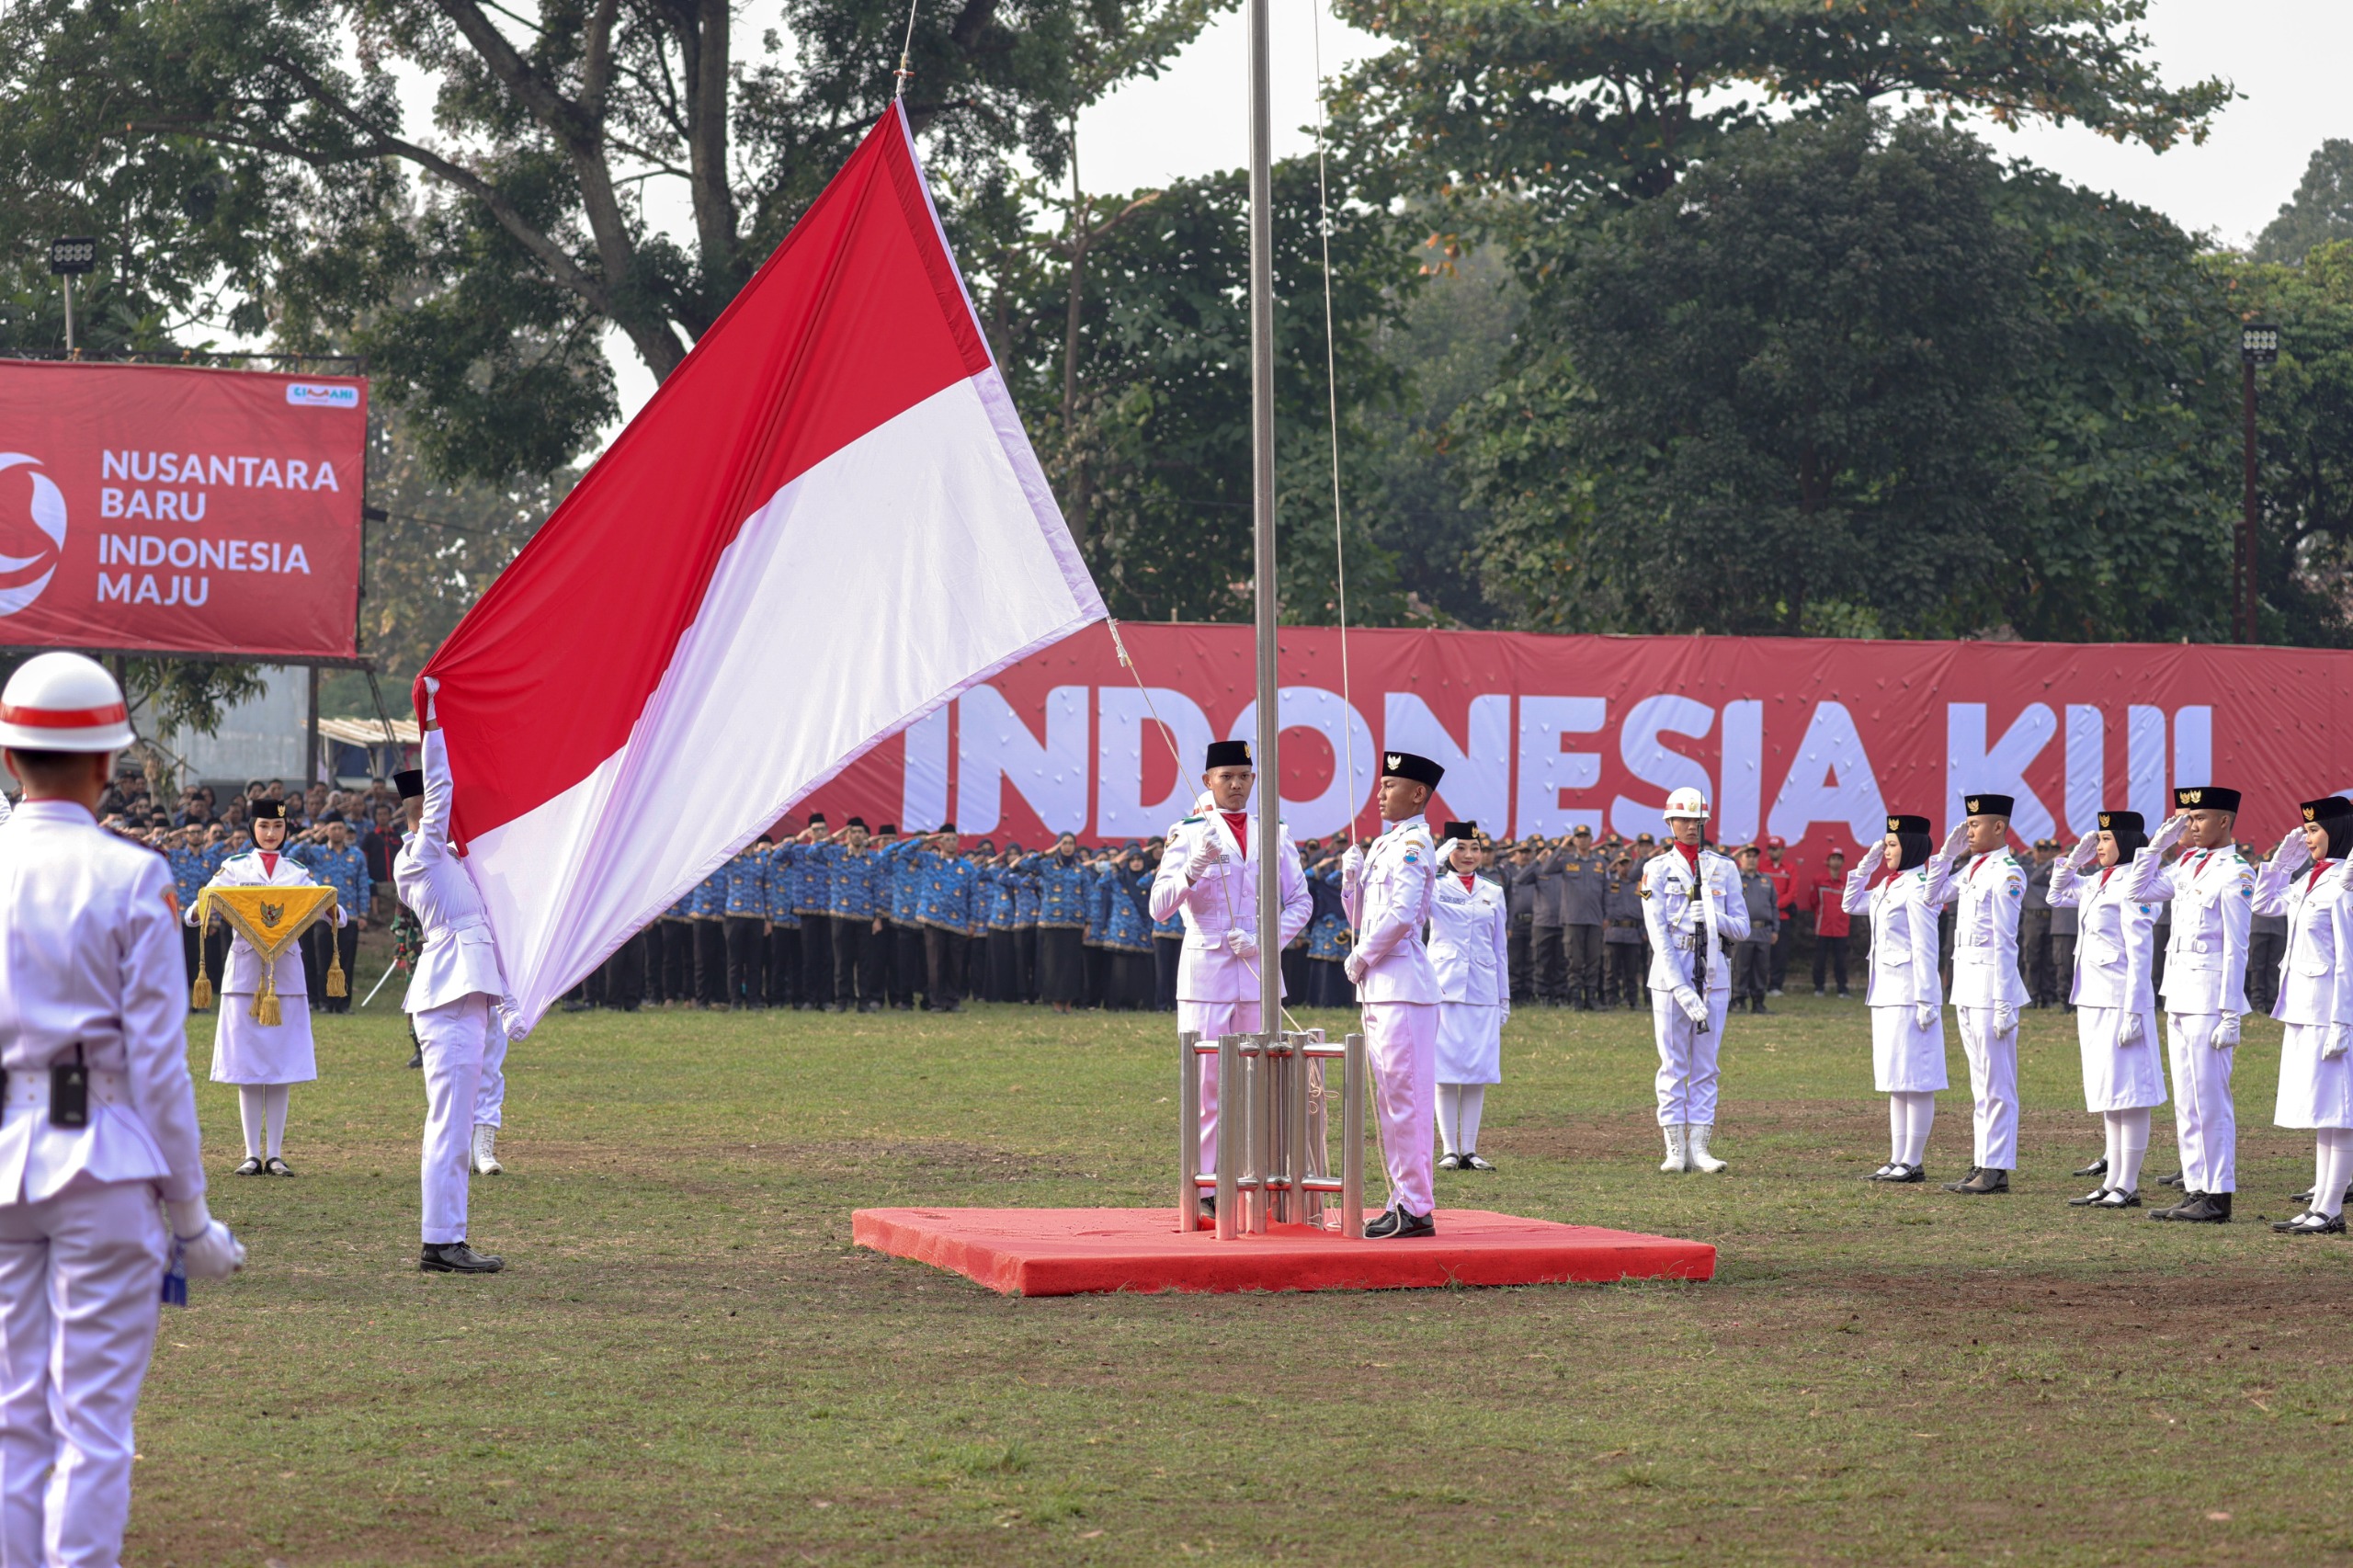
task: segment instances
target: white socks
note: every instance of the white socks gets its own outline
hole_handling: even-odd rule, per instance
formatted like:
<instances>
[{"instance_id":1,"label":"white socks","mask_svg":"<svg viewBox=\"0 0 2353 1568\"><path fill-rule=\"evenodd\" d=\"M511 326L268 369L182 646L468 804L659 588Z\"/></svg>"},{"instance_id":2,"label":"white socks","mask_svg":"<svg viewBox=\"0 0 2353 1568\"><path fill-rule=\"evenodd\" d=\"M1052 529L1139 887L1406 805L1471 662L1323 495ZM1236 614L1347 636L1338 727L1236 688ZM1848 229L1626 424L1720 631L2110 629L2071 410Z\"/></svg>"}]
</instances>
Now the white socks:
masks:
<instances>
[{"instance_id":1,"label":"white socks","mask_svg":"<svg viewBox=\"0 0 2353 1568\"><path fill-rule=\"evenodd\" d=\"M2149 1108L2103 1112L2107 1136L2106 1150L2109 1170L2106 1187L2128 1193L2137 1190L2141 1169L2150 1140L2151 1114Z\"/></svg>"},{"instance_id":2,"label":"white socks","mask_svg":"<svg viewBox=\"0 0 2353 1568\"><path fill-rule=\"evenodd\" d=\"M1437 1086L1438 1125L1444 1153L1450 1154L1475 1153L1486 1085L1456 1085L1441 1084Z\"/></svg>"},{"instance_id":3,"label":"white socks","mask_svg":"<svg viewBox=\"0 0 2353 1568\"><path fill-rule=\"evenodd\" d=\"M1911 1165L1922 1165L1935 1116L1935 1096L1932 1091L1897 1092L1890 1094L1891 1163Z\"/></svg>"},{"instance_id":4,"label":"white socks","mask_svg":"<svg viewBox=\"0 0 2353 1568\"><path fill-rule=\"evenodd\" d=\"M2353 1179L2353 1130L2325 1128L2316 1131L2316 1176L2310 1210L2332 1217L2342 1213L2346 1187Z\"/></svg>"},{"instance_id":5,"label":"white socks","mask_svg":"<svg viewBox=\"0 0 2353 1568\"><path fill-rule=\"evenodd\" d=\"M277 1157L283 1153L283 1139L289 1107L290 1085L244 1085L239 1086L239 1108L248 1158Z\"/></svg>"}]
</instances>

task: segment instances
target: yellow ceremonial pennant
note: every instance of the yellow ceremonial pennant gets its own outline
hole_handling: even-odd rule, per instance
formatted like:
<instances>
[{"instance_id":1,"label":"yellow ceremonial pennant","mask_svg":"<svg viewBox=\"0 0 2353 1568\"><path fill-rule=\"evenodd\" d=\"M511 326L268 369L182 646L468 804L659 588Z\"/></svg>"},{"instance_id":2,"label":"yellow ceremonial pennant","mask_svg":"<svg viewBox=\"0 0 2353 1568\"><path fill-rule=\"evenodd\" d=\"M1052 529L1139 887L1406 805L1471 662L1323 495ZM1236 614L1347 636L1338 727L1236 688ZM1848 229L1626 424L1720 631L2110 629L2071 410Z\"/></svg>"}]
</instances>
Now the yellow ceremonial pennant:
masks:
<instances>
[{"instance_id":1,"label":"yellow ceremonial pennant","mask_svg":"<svg viewBox=\"0 0 2353 1568\"><path fill-rule=\"evenodd\" d=\"M262 988L256 994L251 1015L264 1026L275 1026L283 1019L274 982L275 960L310 925L332 913L338 902L334 888L315 885L285 887L205 887L199 895L199 926L208 930L216 914L256 949L262 961ZM339 958L331 958L330 994L340 994L333 983L342 981ZM210 996L200 996L194 1005L209 1006Z\"/></svg>"}]
</instances>

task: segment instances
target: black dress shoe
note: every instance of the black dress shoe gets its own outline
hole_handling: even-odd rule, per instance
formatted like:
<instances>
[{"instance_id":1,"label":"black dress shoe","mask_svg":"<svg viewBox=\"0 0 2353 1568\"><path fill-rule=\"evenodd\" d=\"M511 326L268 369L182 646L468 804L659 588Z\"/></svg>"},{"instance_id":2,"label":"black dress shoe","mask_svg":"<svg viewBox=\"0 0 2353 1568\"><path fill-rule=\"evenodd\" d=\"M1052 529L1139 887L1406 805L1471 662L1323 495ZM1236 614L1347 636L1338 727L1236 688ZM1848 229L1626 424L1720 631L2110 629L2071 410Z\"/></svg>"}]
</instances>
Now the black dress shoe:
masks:
<instances>
[{"instance_id":1,"label":"black dress shoe","mask_svg":"<svg viewBox=\"0 0 2353 1568\"><path fill-rule=\"evenodd\" d=\"M2232 1194L2192 1193L2186 1201L2170 1209L2154 1213L2151 1217L2183 1222L2228 1223L2232 1218Z\"/></svg>"},{"instance_id":2,"label":"black dress shoe","mask_svg":"<svg viewBox=\"0 0 2353 1568\"><path fill-rule=\"evenodd\" d=\"M249 1156L231 1173L236 1176L259 1176L265 1174L263 1161L258 1156Z\"/></svg>"},{"instance_id":3,"label":"black dress shoe","mask_svg":"<svg viewBox=\"0 0 2353 1568\"><path fill-rule=\"evenodd\" d=\"M2294 1235L2340 1234L2345 1233L2347 1228L2343 1215L2325 1216L2314 1211L2307 1211L2288 1221L2275 1224L2272 1228L2277 1232Z\"/></svg>"},{"instance_id":4,"label":"black dress shoe","mask_svg":"<svg viewBox=\"0 0 2353 1568\"><path fill-rule=\"evenodd\" d=\"M2070 1174L2077 1177L2095 1176L2104 1176L2108 1172L2108 1162L2104 1155L2086 1165L2076 1169Z\"/></svg>"},{"instance_id":5,"label":"black dress shoe","mask_svg":"<svg viewBox=\"0 0 2353 1568\"><path fill-rule=\"evenodd\" d=\"M1397 1233L1400 1210L1392 1209L1386 1211L1366 1226L1364 1233L1367 1239L1386 1239Z\"/></svg>"},{"instance_id":6,"label":"black dress shoe","mask_svg":"<svg viewBox=\"0 0 2353 1568\"><path fill-rule=\"evenodd\" d=\"M2065 1200L2069 1207L2088 1207L2100 1204L2107 1196L2109 1189L2104 1186L2083 1197Z\"/></svg>"},{"instance_id":7,"label":"black dress shoe","mask_svg":"<svg viewBox=\"0 0 2353 1568\"><path fill-rule=\"evenodd\" d=\"M281 1157L271 1154L265 1163L263 1168L266 1174L276 1176L291 1176L295 1174Z\"/></svg>"},{"instance_id":8,"label":"black dress shoe","mask_svg":"<svg viewBox=\"0 0 2353 1568\"><path fill-rule=\"evenodd\" d=\"M2113 1210L2143 1207L2143 1201L2137 1188L2128 1192L2121 1189L2109 1188L2090 1206Z\"/></svg>"},{"instance_id":9,"label":"black dress shoe","mask_svg":"<svg viewBox=\"0 0 2353 1568\"><path fill-rule=\"evenodd\" d=\"M1388 1221L1388 1229L1380 1230L1369 1225L1366 1234L1370 1239L1418 1239L1435 1236L1437 1233L1433 1215L1426 1214L1418 1215L1399 1209L1388 1211L1376 1225Z\"/></svg>"},{"instance_id":10,"label":"black dress shoe","mask_svg":"<svg viewBox=\"0 0 2353 1568\"><path fill-rule=\"evenodd\" d=\"M2007 1170L1981 1167L1972 1173L1971 1176L1960 1183L1946 1184L1946 1190L1971 1196L2006 1194L2010 1191Z\"/></svg>"},{"instance_id":11,"label":"black dress shoe","mask_svg":"<svg viewBox=\"0 0 2353 1568\"><path fill-rule=\"evenodd\" d=\"M1476 1171L1492 1172L1497 1168L1482 1156L1473 1152L1462 1155L1461 1168Z\"/></svg>"},{"instance_id":12,"label":"black dress shoe","mask_svg":"<svg viewBox=\"0 0 2353 1568\"><path fill-rule=\"evenodd\" d=\"M1896 1171L1901 1168L1897 1162L1891 1161L1882 1164L1873 1171L1863 1175L1860 1179L1870 1182L1878 1182L1886 1180Z\"/></svg>"},{"instance_id":13,"label":"black dress shoe","mask_svg":"<svg viewBox=\"0 0 2353 1568\"><path fill-rule=\"evenodd\" d=\"M1956 1181L1942 1184L1943 1190L1957 1192L1961 1190L1966 1184L1974 1180L1983 1167L1972 1165L1964 1176Z\"/></svg>"},{"instance_id":14,"label":"black dress shoe","mask_svg":"<svg viewBox=\"0 0 2353 1568\"><path fill-rule=\"evenodd\" d=\"M2184 1171L2178 1170L2157 1178L2156 1185L2165 1187L2177 1188L2187 1190L2184 1176Z\"/></svg>"},{"instance_id":15,"label":"black dress shoe","mask_svg":"<svg viewBox=\"0 0 2353 1568\"><path fill-rule=\"evenodd\" d=\"M1441 1171L1454 1172L1463 1168L1463 1161L1460 1154L1450 1152L1442 1155L1437 1162L1436 1168Z\"/></svg>"},{"instance_id":16,"label":"black dress shoe","mask_svg":"<svg viewBox=\"0 0 2353 1568\"><path fill-rule=\"evenodd\" d=\"M1924 1165L1899 1164L1893 1166L1890 1174L1881 1179L1888 1185L1907 1185L1925 1183L1926 1179Z\"/></svg>"},{"instance_id":17,"label":"black dress shoe","mask_svg":"<svg viewBox=\"0 0 2353 1568\"><path fill-rule=\"evenodd\" d=\"M475 1253L463 1240L448 1244L425 1244L421 1249L419 1266L420 1271L470 1274L495 1273L504 1268L503 1257Z\"/></svg>"},{"instance_id":18,"label":"black dress shoe","mask_svg":"<svg viewBox=\"0 0 2353 1568\"><path fill-rule=\"evenodd\" d=\"M2290 1196L2290 1201L2308 1205L2314 1196L2314 1190L2309 1188Z\"/></svg>"}]
</instances>

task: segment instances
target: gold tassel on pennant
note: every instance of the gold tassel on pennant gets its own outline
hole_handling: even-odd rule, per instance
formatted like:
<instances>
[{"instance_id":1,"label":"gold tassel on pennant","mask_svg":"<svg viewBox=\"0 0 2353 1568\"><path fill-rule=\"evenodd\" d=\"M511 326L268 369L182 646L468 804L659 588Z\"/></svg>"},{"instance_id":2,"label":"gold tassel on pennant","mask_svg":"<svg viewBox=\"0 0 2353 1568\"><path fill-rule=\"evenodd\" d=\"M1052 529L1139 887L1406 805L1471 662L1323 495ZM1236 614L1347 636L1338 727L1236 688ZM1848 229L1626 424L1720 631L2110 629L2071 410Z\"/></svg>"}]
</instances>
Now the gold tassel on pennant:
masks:
<instances>
[{"instance_id":1,"label":"gold tassel on pennant","mask_svg":"<svg viewBox=\"0 0 2353 1568\"><path fill-rule=\"evenodd\" d=\"M330 998L342 998L349 995L346 972L340 965L338 945L334 939L334 933L329 930L330 963L324 980L324 994Z\"/></svg>"},{"instance_id":2,"label":"gold tassel on pennant","mask_svg":"<svg viewBox=\"0 0 2353 1568\"><path fill-rule=\"evenodd\" d=\"M199 971L191 987L190 1005L193 1009L200 1010L209 1009L213 1004L214 998L212 983L209 974L199 966Z\"/></svg>"},{"instance_id":3,"label":"gold tassel on pennant","mask_svg":"<svg viewBox=\"0 0 2353 1568\"><path fill-rule=\"evenodd\" d=\"M256 994L251 1016L262 1027L275 1027L282 1023L282 1011L272 976L266 971L262 988Z\"/></svg>"},{"instance_id":4,"label":"gold tassel on pennant","mask_svg":"<svg viewBox=\"0 0 2353 1568\"><path fill-rule=\"evenodd\" d=\"M211 924L208 891L199 892L198 907L199 953L199 972L191 986L190 1006L193 1009L201 1010L211 1008L214 1001L214 989L210 975L205 962L205 951Z\"/></svg>"}]
</instances>

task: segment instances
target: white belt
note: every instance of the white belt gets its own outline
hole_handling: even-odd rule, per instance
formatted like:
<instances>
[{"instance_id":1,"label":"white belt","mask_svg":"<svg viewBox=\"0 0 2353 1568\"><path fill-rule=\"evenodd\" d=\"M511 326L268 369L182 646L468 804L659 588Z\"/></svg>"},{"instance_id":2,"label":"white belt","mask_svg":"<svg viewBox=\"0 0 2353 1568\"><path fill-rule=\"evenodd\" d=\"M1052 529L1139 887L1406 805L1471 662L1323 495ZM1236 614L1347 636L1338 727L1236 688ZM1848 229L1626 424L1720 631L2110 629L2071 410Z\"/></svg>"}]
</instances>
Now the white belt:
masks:
<instances>
[{"instance_id":1,"label":"white belt","mask_svg":"<svg viewBox=\"0 0 2353 1568\"><path fill-rule=\"evenodd\" d=\"M6 1075L5 1104L8 1107L28 1106L48 1107L51 1096L50 1070L43 1068L8 1070ZM130 1102L130 1087L127 1074L117 1070L87 1069L89 1101L108 1105L124 1105Z\"/></svg>"}]
</instances>

